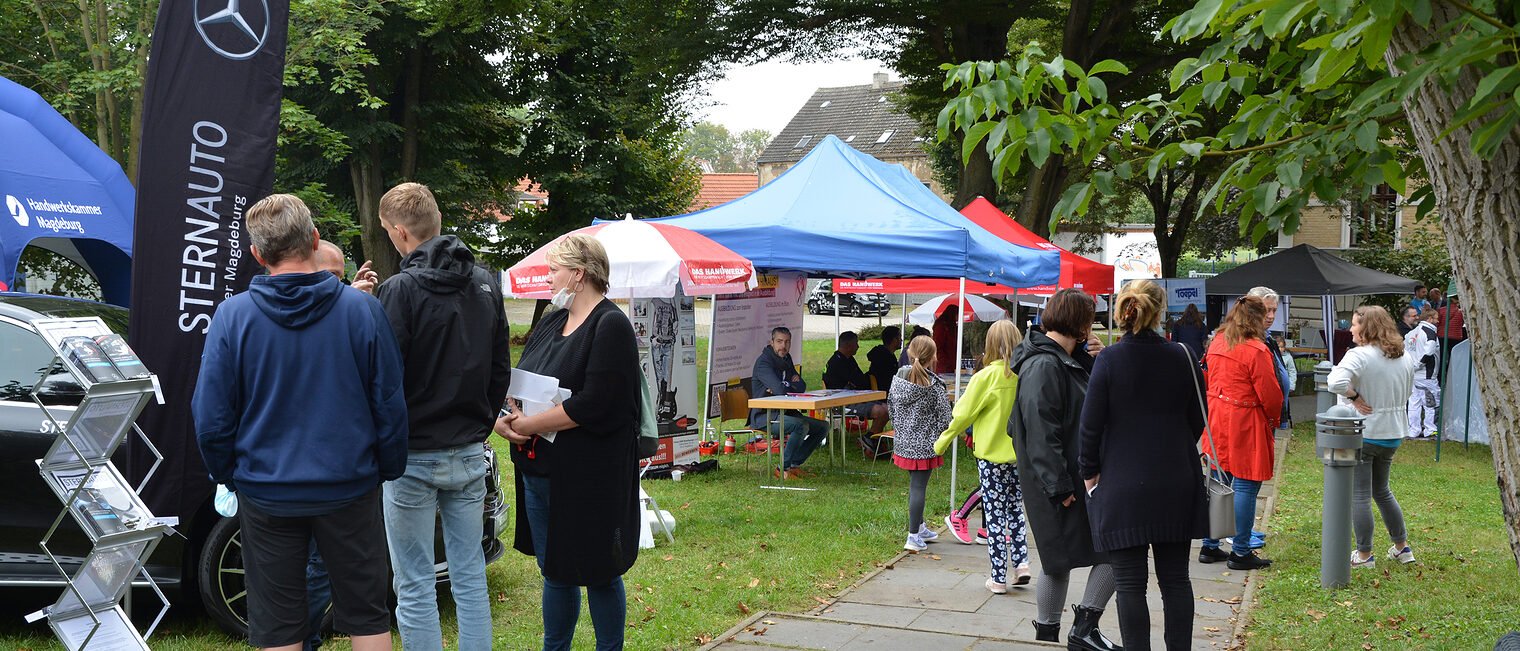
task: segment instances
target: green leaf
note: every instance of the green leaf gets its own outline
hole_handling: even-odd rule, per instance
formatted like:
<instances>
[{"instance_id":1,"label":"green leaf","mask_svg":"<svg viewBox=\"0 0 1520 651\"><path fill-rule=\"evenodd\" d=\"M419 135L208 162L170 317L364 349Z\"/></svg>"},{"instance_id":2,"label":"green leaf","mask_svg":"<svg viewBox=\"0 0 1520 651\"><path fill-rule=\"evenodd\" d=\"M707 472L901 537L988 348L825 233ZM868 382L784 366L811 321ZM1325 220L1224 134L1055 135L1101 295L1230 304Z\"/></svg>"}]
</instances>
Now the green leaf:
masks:
<instances>
[{"instance_id":1,"label":"green leaf","mask_svg":"<svg viewBox=\"0 0 1520 651\"><path fill-rule=\"evenodd\" d=\"M1383 172L1383 182L1388 184L1392 188L1400 195L1405 195L1407 186L1407 176L1402 166L1395 160L1391 160L1384 163L1380 166Z\"/></svg>"},{"instance_id":2,"label":"green leaf","mask_svg":"<svg viewBox=\"0 0 1520 651\"><path fill-rule=\"evenodd\" d=\"M1362 58L1368 63L1368 67L1375 69L1381 69L1384 64L1383 59L1383 53L1388 49L1393 29L1397 20L1379 20L1367 30L1362 39L1361 48Z\"/></svg>"},{"instance_id":3,"label":"green leaf","mask_svg":"<svg viewBox=\"0 0 1520 651\"><path fill-rule=\"evenodd\" d=\"M1371 0L1368 6L1373 16L1391 24L1397 16L1395 14L1395 0Z\"/></svg>"},{"instance_id":4,"label":"green leaf","mask_svg":"<svg viewBox=\"0 0 1520 651\"><path fill-rule=\"evenodd\" d=\"M1038 127L1040 115L1039 109L1035 108L1028 108L1019 115L1019 121L1026 129L1033 130Z\"/></svg>"},{"instance_id":5,"label":"green leaf","mask_svg":"<svg viewBox=\"0 0 1520 651\"><path fill-rule=\"evenodd\" d=\"M1041 65L1049 76L1055 78L1059 78L1063 77L1065 70L1065 61L1063 57L1059 56L1049 62L1041 63Z\"/></svg>"},{"instance_id":6,"label":"green leaf","mask_svg":"<svg viewBox=\"0 0 1520 651\"><path fill-rule=\"evenodd\" d=\"M1121 179L1129 179L1133 177L1133 168L1132 163L1128 161L1125 161L1115 166L1114 174Z\"/></svg>"},{"instance_id":7,"label":"green leaf","mask_svg":"<svg viewBox=\"0 0 1520 651\"><path fill-rule=\"evenodd\" d=\"M1093 180L1099 192L1106 196L1111 196L1116 194L1113 184L1113 172L1107 171L1099 171L1093 173Z\"/></svg>"},{"instance_id":8,"label":"green leaf","mask_svg":"<svg viewBox=\"0 0 1520 651\"><path fill-rule=\"evenodd\" d=\"M1358 149L1368 153L1373 153L1377 151L1379 147L1378 136L1379 126L1377 122L1369 120L1358 126L1355 133L1355 139Z\"/></svg>"},{"instance_id":9,"label":"green leaf","mask_svg":"<svg viewBox=\"0 0 1520 651\"><path fill-rule=\"evenodd\" d=\"M1083 213L1090 200L1093 189L1092 184L1084 182L1074 184L1066 190L1052 211L1052 222L1053 226L1060 218Z\"/></svg>"},{"instance_id":10,"label":"green leaf","mask_svg":"<svg viewBox=\"0 0 1520 651\"><path fill-rule=\"evenodd\" d=\"M1176 92L1181 86L1184 81L1192 75L1193 71L1193 67L1197 62L1197 58L1184 58L1176 63L1169 77L1170 88L1172 92Z\"/></svg>"},{"instance_id":11,"label":"green leaf","mask_svg":"<svg viewBox=\"0 0 1520 651\"><path fill-rule=\"evenodd\" d=\"M1475 95L1468 101L1469 105L1476 105L1487 100L1489 96L1498 93L1507 93L1510 88L1520 83L1520 66L1511 65L1494 71L1485 76L1479 83Z\"/></svg>"},{"instance_id":12,"label":"green leaf","mask_svg":"<svg viewBox=\"0 0 1520 651\"><path fill-rule=\"evenodd\" d=\"M1520 122L1520 111L1512 110L1503 113L1498 117L1485 124L1474 132L1471 145L1474 152L1479 156L1486 159L1491 158L1497 150L1509 137L1511 132Z\"/></svg>"},{"instance_id":13,"label":"green leaf","mask_svg":"<svg viewBox=\"0 0 1520 651\"><path fill-rule=\"evenodd\" d=\"M1203 143L1193 142L1180 143L1179 147L1186 153L1195 159L1201 159L1205 146Z\"/></svg>"},{"instance_id":14,"label":"green leaf","mask_svg":"<svg viewBox=\"0 0 1520 651\"><path fill-rule=\"evenodd\" d=\"M1050 154L1051 134L1047 129L1039 129L1031 132L1025 141L1028 147L1030 160L1036 168L1043 167Z\"/></svg>"},{"instance_id":15,"label":"green leaf","mask_svg":"<svg viewBox=\"0 0 1520 651\"><path fill-rule=\"evenodd\" d=\"M1052 141L1057 144L1064 143L1074 143L1075 131L1068 125L1062 122L1054 122L1048 126L1052 134Z\"/></svg>"},{"instance_id":16,"label":"green leaf","mask_svg":"<svg viewBox=\"0 0 1520 651\"><path fill-rule=\"evenodd\" d=\"M1130 75L1130 70L1122 63L1111 59L1107 59L1096 63L1088 73L1089 76L1095 76L1102 73L1113 72L1123 75Z\"/></svg>"},{"instance_id":17,"label":"green leaf","mask_svg":"<svg viewBox=\"0 0 1520 651\"><path fill-rule=\"evenodd\" d=\"M1406 4L1411 18L1419 25L1423 27L1428 27L1432 12L1430 0L1410 0Z\"/></svg>"},{"instance_id":18,"label":"green leaf","mask_svg":"<svg viewBox=\"0 0 1520 651\"><path fill-rule=\"evenodd\" d=\"M1148 127L1145 122L1141 121L1134 122L1133 131L1141 143L1147 142L1150 137L1150 132Z\"/></svg>"},{"instance_id":19,"label":"green leaf","mask_svg":"<svg viewBox=\"0 0 1520 651\"><path fill-rule=\"evenodd\" d=\"M1179 42L1188 40L1203 33L1207 28L1221 8L1223 0L1200 0L1195 6L1182 14L1172 27L1172 37Z\"/></svg>"},{"instance_id":20,"label":"green leaf","mask_svg":"<svg viewBox=\"0 0 1520 651\"><path fill-rule=\"evenodd\" d=\"M1097 104L1107 103L1108 99L1108 90L1105 83L1099 77L1088 77L1085 82L1091 90L1091 94L1095 99Z\"/></svg>"},{"instance_id":21,"label":"green leaf","mask_svg":"<svg viewBox=\"0 0 1520 651\"><path fill-rule=\"evenodd\" d=\"M1229 85L1222 81L1214 81L1204 84L1202 91L1202 97L1204 102L1211 106L1214 106Z\"/></svg>"},{"instance_id":22,"label":"green leaf","mask_svg":"<svg viewBox=\"0 0 1520 651\"><path fill-rule=\"evenodd\" d=\"M1279 164L1276 169L1277 178L1289 187L1295 189L1300 187L1302 174L1303 170L1301 161L1295 160L1288 160Z\"/></svg>"},{"instance_id":23,"label":"green leaf","mask_svg":"<svg viewBox=\"0 0 1520 651\"><path fill-rule=\"evenodd\" d=\"M1280 38L1293 23L1300 13L1309 9L1310 0L1282 0L1272 5L1263 12L1263 31L1270 38Z\"/></svg>"},{"instance_id":24,"label":"green leaf","mask_svg":"<svg viewBox=\"0 0 1520 651\"><path fill-rule=\"evenodd\" d=\"M1008 116L1000 120L989 134L987 146L990 151L996 151L1001 148L1007 136L1010 120Z\"/></svg>"},{"instance_id":25,"label":"green leaf","mask_svg":"<svg viewBox=\"0 0 1520 651\"><path fill-rule=\"evenodd\" d=\"M997 123L989 122L979 122L966 129L962 144L962 152L963 165L967 162L975 151L977 147L982 141L997 125Z\"/></svg>"}]
</instances>

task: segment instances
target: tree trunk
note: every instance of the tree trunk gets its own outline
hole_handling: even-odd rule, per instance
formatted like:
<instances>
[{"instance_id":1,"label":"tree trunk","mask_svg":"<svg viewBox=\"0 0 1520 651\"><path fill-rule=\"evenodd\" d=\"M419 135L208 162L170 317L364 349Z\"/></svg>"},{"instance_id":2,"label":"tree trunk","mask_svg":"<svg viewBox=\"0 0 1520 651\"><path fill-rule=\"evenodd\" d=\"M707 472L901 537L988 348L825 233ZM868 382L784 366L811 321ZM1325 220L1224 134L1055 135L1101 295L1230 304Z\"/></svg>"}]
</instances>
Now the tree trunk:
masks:
<instances>
[{"instance_id":1,"label":"tree trunk","mask_svg":"<svg viewBox=\"0 0 1520 651\"><path fill-rule=\"evenodd\" d=\"M119 165L126 165L125 150L122 135L122 125L114 91L108 86L104 92L108 123L109 152ZM111 53L113 39L108 30L106 18L106 8L103 0L95 0L94 12L97 37L96 41L100 48L99 58L103 72L109 73L114 69ZM105 147L104 141L100 146Z\"/></svg>"},{"instance_id":2,"label":"tree trunk","mask_svg":"<svg viewBox=\"0 0 1520 651\"><path fill-rule=\"evenodd\" d=\"M127 144L126 161L126 174L133 184L137 183L141 152L141 137L146 75L147 60L150 48L145 44L134 53L133 63L137 78L143 82L132 95L130 110L130 121L125 140ZM141 2L139 6L137 29L140 34L149 34L152 27L147 2Z\"/></svg>"},{"instance_id":3,"label":"tree trunk","mask_svg":"<svg viewBox=\"0 0 1520 651\"><path fill-rule=\"evenodd\" d=\"M1515 299L1520 293L1520 262L1512 253L1520 247L1520 128L1513 129L1496 153L1486 161L1476 156L1469 145L1473 130L1483 125L1482 119L1456 129L1444 139L1437 138L1452 122L1461 104L1474 94L1481 72L1469 65L1446 89L1432 75L1416 94L1403 102L1406 114L1430 177L1459 287L1475 361L1476 381L1483 389L1484 403L1502 507L1513 554L1520 564L1520 403L1520 321L1511 317ZM1384 59L1391 65L1402 56L1423 50L1436 36L1406 17L1396 28ZM1444 25L1459 17L1459 11L1449 3L1432 3L1431 25Z\"/></svg>"},{"instance_id":4,"label":"tree trunk","mask_svg":"<svg viewBox=\"0 0 1520 651\"><path fill-rule=\"evenodd\" d=\"M80 34L84 42L94 72L99 73L104 72L104 63L102 59L102 51L106 46L97 42L91 17L92 13L86 0L79 0L78 4L80 24ZM98 146L109 155L114 155L110 142L109 119L106 113L106 90L102 87L95 91L96 99L94 109L96 120L96 141Z\"/></svg>"},{"instance_id":5,"label":"tree trunk","mask_svg":"<svg viewBox=\"0 0 1520 651\"><path fill-rule=\"evenodd\" d=\"M400 175L403 180L414 181L418 166L420 142L420 132L419 115L421 108L421 92L423 61L422 48L418 46L413 48L408 55L404 84L402 108L402 123L403 129L400 168Z\"/></svg>"},{"instance_id":6,"label":"tree trunk","mask_svg":"<svg viewBox=\"0 0 1520 651\"><path fill-rule=\"evenodd\" d=\"M1039 236L1048 239L1051 233L1050 218L1053 209L1065 188L1066 179L1070 172L1066 167L1064 157L1053 153L1043 167L1030 169L1026 176L1026 185L1017 212L1016 221Z\"/></svg>"},{"instance_id":7,"label":"tree trunk","mask_svg":"<svg viewBox=\"0 0 1520 651\"><path fill-rule=\"evenodd\" d=\"M399 271L400 256L379 221L378 214L378 204L385 191L379 162L380 156L378 144L373 142L359 150L350 162L351 177L355 194L358 221L361 227L361 242L366 259L371 262L371 267L382 281Z\"/></svg>"}]
</instances>

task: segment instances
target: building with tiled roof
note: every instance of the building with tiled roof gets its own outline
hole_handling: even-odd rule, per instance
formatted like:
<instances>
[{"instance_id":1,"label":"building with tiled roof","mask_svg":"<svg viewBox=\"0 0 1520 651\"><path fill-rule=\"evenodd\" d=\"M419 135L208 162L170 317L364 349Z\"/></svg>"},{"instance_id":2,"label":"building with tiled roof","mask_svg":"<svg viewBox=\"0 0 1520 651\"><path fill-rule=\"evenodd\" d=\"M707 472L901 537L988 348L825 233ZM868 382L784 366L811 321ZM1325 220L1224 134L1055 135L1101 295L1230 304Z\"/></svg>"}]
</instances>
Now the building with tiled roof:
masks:
<instances>
[{"instance_id":1,"label":"building with tiled roof","mask_svg":"<svg viewBox=\"0 0 1520 651\"><path fill-rule=\"evenodd\" d=\"M702 177L702 187L690 206L689 211L693 212L720 205L741 197L757 189L759 184L755 173L704 173Z\"/></svg>"},{"instance_id":2,"label":"building with tiled roof","mask_svg":"<svg viewBox=\"0 0 1520 651\"><path fill-rule=\"evenodd\" d=\"M871 84L858 86L819 88L758 157L758 181L761 186L775 178L802 158L827 135L833 135L852 147L885 162L904 165L918 178L943 197L948 197L938 183L933 182L924 140L918 134L921 125L893 106L888 94L901 90L902 81L888 81L887 73L876 73Z\"/></svg>"}]
</instances>

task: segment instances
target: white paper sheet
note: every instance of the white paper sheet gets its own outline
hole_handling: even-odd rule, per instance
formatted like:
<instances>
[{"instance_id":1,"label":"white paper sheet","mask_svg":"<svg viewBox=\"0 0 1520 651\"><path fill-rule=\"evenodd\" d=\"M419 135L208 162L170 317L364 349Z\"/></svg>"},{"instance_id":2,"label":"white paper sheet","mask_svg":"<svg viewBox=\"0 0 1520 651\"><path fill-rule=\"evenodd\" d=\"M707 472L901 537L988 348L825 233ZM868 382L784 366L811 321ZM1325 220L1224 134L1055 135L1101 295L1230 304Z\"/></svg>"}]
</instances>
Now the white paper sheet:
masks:
<instances>
[{"instance_id":1,"label":"white paper sheet","mask_svg":"<svg viewBox=\"0 0 1520 651\"><path fill-rule=\"evenodd\" d=\"M548 410L570 398L572 394L570 390L559 387L558 379L514 368L512 372L511 383L508 398L517 401L524 416L533 416ZM545 432L538 435L551 443L558 432Z\"/></svg>"}]
</instances>

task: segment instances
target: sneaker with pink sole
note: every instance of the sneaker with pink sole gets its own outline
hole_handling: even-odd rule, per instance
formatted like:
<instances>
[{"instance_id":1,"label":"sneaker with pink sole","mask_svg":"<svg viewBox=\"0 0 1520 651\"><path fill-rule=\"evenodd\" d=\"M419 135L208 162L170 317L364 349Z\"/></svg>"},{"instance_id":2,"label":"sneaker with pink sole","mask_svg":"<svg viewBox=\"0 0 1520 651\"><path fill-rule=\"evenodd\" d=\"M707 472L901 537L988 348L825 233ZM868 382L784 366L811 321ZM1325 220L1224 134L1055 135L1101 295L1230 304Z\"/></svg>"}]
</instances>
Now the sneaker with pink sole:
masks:
<instances>
[{"instance_id":1,"label":"sneaker with pink sole","mask_svg":"<svg viewBox=\"0 0 1520 651\"><path fill-rule=\"evenodd\" d=\"M950 535L959 542L966 544L972 544L973 542L969 529L969 520L957 517L953 514L945 517L945 521Z\"/></svg>"}]
</instances>

